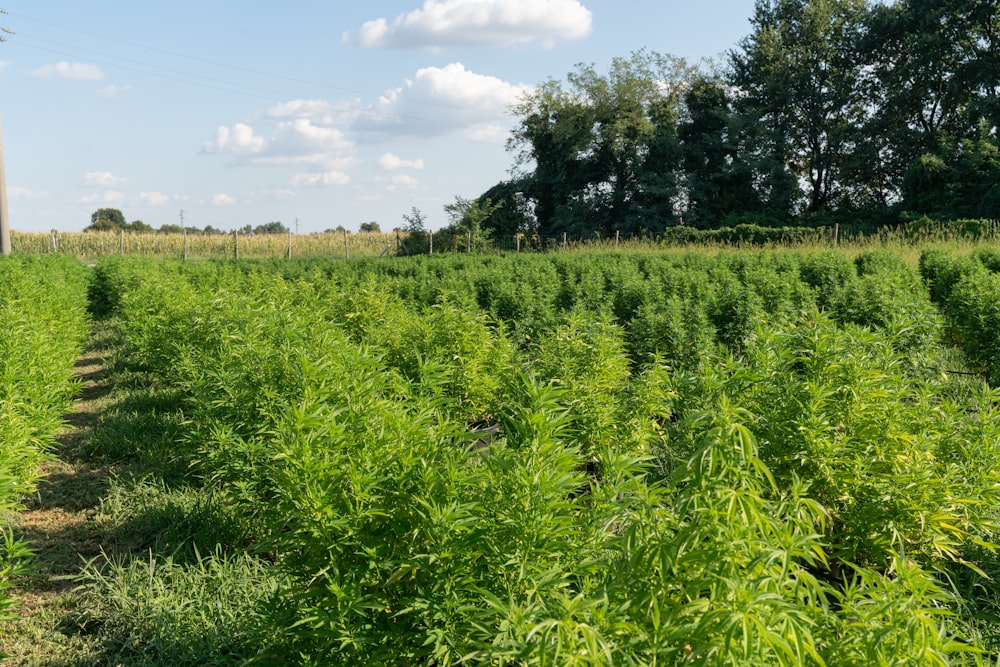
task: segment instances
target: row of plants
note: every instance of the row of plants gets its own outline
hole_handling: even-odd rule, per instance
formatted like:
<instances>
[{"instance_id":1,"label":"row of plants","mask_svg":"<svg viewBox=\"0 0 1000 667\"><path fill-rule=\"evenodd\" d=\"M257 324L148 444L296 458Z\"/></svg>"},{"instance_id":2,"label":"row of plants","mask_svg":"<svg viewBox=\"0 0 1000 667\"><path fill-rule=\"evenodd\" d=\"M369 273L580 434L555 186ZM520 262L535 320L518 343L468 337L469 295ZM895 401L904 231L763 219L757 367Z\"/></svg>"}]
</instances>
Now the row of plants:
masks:
<instances>
[{"instance_id":1,"label":"row of plants","mask_svg":"<svg viewBox=\"0 0 1000 667\"><path fill-rule=\"evenodd\" d=\"M277 592L246 616L261 620L247 640L262 657L306 664L711 664L768 665L973 664L996 651L997 609L988 581L1000 571L994 552L1000 448L999 396L947 342L963 329L955 310L935 308L941 280L929 279L930 253L918 272L894 254L871 251L852 260L840 254L619 254L414 258L397 262L191 263L115 259L97 266L91 301L117 322L131 359L183 394L185 434L175 446L203 486L223 495L241 518L224 547L248 552L272 572Z\"/></svg>"},{"instance_id":2,"label":"row of plants","mask_svg":"<svg viewBox=\"0 0 1000 667\"><path fill-rule=\"evenodd\" d=\"M14 256L0 258L0 621L9 620L14 612L14 601L8 594L16 576L24 572L29 563L30 546L16 539L9 523L13 512L20 508L22 499L34 490L41 473L40 468L62 427L62 419L76 388L73 370L88 331L86 271L74 258Z\"/></svg>"}]
</instances>

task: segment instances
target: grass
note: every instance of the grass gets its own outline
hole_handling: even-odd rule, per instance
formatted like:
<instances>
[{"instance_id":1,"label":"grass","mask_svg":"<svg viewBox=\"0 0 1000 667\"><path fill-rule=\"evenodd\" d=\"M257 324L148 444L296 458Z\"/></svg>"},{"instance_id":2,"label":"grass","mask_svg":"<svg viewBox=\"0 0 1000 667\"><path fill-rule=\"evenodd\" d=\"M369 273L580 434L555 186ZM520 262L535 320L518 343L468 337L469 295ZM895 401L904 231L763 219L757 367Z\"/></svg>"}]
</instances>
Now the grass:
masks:
<instances>
[{"instance_id":1,"label":"grass","mask_svg":"<svg viewBox=\"0 0 1000 667\"><path fill-rule=\"evenodd\" d=\"M0 625L0 653L9 654L5 665L241 665L259 650L255 609L263 609L276 586L265 562L249 552L238 521L224 504L189 477L180 446L184 415L176 395L157 386L156 382L116 354L115 333L99 322L76 369L82 388L37 491L15 521L15 536L30 542L36 553L33 570L15 588L20 619Z\"/></svg>"}]
</instances>

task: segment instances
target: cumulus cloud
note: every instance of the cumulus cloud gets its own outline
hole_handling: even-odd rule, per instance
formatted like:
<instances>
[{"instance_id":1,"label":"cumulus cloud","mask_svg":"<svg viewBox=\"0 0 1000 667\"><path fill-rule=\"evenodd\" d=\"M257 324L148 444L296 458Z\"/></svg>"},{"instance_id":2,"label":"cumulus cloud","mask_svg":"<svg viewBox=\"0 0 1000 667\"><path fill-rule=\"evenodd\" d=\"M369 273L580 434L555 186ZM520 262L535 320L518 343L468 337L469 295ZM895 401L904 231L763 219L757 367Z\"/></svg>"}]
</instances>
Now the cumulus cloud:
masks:
<instances>
[{"instance_id":1,"label":"cumulus cloud","mask_svg":"<svg viewBox=\"0 0 1000 667\"><path fill-rule=\"evenodd\" d=\"M410 160L405 160L392 153L384 153L377 159L377 165L382 169L386 171L393 171L405 169L421 170L424 169L424 162L422 159Z\"/></svg>"},{"instance_id":2,"label":"cumulus cloud","mask_svg":"<svg viewBox=\"0 0 1000 667\"><path fill-rule=\"evenodd\" d=\"M269 142L266 138L255 135L253 128L243 123L238 123L231 128L221 126L217 129L215 139L204 144L202 149L204 153L226 153L241 156L260 153L267 148Z\"/></svg>"},{"instance_id":3,"label":"cumulus cloud","mask_svg":"<svg viewBox=\"0 0 1000 667\"><path fill-rule=\"evenodd\" d=\"M237 204L237 200L232 196L222 193L220 193L213 196L211 202L212 206L233 206Z\"/></svg>"},{"instance_id":4,"label":"cumulus cloud","mask_svg":"<svg viewBox=\"0 0 1000 667\"><path fill-rule=\"evenodd\" d=\"M275 105L268 109L267 114L269 119L277 120L298 119L308 119L317 124L327 126L345 125L354 120L361 111L362 106L359 97L335 102L324 100L297 99Z\"/></svg>"},{"instance_id":5,"label":"cumulus cloud","mask_svg":"<svg viewBox=\"0 0 1000 667\"><path fill-rule=\"evenodd\" d=\"M34 70L27 72L29 76L52 79L57 78L76 80L103 80L104 74L100 67L96 65L80 63L71 63L64 60L54 64L45 65Z\"/></svg>"},{"instance_id":6,"label":"cumulus cloud","mask_svg":"<svg viewBox=\"0 0 1000 667\"><path fill-rule=\"evenodd\" d=\"M303 173L295 175L292 180L292 185L297 186L338 185L347 185L350 181L349 174L339 171L334 170L332 171L313 173Z\"/></svg>"},{"instance_id":7,"label":"cumulus cloud","mask_svg":"<svg viewBox=\"0 0 1000 667\"><path fill-rule=\"evenodd\" d=\"M460 63L452 63L442 68L430 67L419 69L412 80L407 80L404 85L386 92L353 126L360 131L394 135L431 136L462 132L473 139L482 139L497 133L483 133L483 127L510 126L505 110L531 88L523 84L511 84L498 78L469 71Z\"/></svg>"},{"instance_id":8,"label":"cumulus cloud","mask_svg":"<svg viewBox=\"0 0 1000 667\"><path fill-rule=\"evenodd\" d=\"M111 172L103 171L87 172L84 177L84 186L113 187L124 183L127 179L113 175Z\"/></svg>"},{"instance_id":9,"label":"cumulus cloud","mask_svg":"<svg viewBox=\"0 0 1000 667\"><path fill-rule=\"evenodd\" d=\"M385 17L363 23L354 38L355 43L363 47L418 49L439 49L452 46L503 46L539 41L550 47L557 39L579 39L587 36L592 28L592 13L577 0L426 0L421 8L399 15L390 23Z\"/></svg>"},{"instance_id":10,"label":"cumulus cloud","mask_svg":"<svg viewBox=\"0 0 1000 667\"><path fill-rule=\"evenodd\" d=\"M120 202L125 199L125 194L119 191L113 190L109 190L104 193L89 195L82 198L81 202L88 204L100 203L111 204Z\"/></svg>"},{"instance_id":11,"label":"cumulus cloud","mask_svg":"<svg viewBox=\"0 0 1000 667\"><path fill-rule=\"evenodd\" d=\"M172 200L171 196L158 192L141 192L139 196L146 204L153 206L164 206L170 203Z\"/></svg>"},{"instance_id":12,"label":"cumulus cloud","mask_svg":"<svg viewBox=\"0 0 1000 667\"><path fill-rule=\"evenodd\" d=\"M8 189L8 196L12 199L36 199L44 196L44 193L21 186L10 186Z\"/></svg>"},{"instance_id":13,"label":"cumulus cloud","mask_svg":"<svg viewBox=\"0 0 1000 667\"><path fill-rule=\"evenodd\" d=\"M419 181L411 176L399 174L401 175L394 175L391 180L391 184L389 188L390 191L415 189L418 185Z\"/></svg>"}]
</instances>

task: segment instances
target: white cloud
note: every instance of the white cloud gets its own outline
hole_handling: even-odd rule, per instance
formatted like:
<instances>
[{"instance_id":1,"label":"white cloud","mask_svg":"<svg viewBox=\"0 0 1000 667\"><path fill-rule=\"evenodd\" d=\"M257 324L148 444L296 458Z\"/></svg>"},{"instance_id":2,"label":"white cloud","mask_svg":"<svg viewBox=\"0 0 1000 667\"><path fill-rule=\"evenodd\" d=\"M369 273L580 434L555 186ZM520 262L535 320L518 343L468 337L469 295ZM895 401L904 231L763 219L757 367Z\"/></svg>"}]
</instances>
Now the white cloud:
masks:
<instances>
[{"instance_id":1,"label":"white cloud","mask_svg":"<svg viewBox=\"0 0 1000 667\"><path fill-rule=\"evenodd\" d=\"M221 125L217 130L215 139L204 144L202 149L204 153L226 153L241 156L259 153L267 148L269 142L266 138L255 135L253 128L243 123L237 123L232 129Z\"/></svg>"},{"instance_id":2,"label":"white cloud","mask_svg":"<svg viewBox=\"0 0 1000 667\"><path fill-rule=\"evenodd\" d=\"M483 133L482 127L510 126L506 112L530 87L523 84L511 84L498 78L469 71L460 63L452 63L442 68L430 67L419 69L414 78L400 87L387 91L353 126L360 131L384 134L415 136L435 136L458 132L463 132L472 139L482 140L485 136L496 137L497 132Z\"/></svg>"},{"instance_id":3,"label":"white cloud","mask_svg":"<svg viewBox=\"0 0 1000 667\"><path fill-rule=\"evenodd\" d=\"M61 61L54 64L45 65L26 73L30 76L41 78L60 78L76 80L103 80L104 74L100 67L91 64L77 63L70 63L66 61Z\"/></svg>"},{"instance_id":4,"label":"white cloud","mask_svg":"<svg viewBox=\"0 0 1000 667\"><path fill-rule=\"evenodd\" d=\"M276 189L272 191L272 195L276 198L282 200L289 200L294 199L298 197L298 193L294 191L286 189Z\"/></svg>"},{"instance_id":5,"label":"white cloud","mask_svg":"<svg viewBox=\"0 0 1000 667\"><path fill-rule=\"evenodd\" d=\"M125 194L119 191L113 190L109 190L101 194L88 195L82 198L81 202L88 204L100 203L111 204L120 202L125 199Z\"/></svg>"},{"instance_id":6,"label":"white cloud","mask_svg":"<svg viewBox=\"0 0 1000 667\"><path fill-rule=\"evenodd\" d=\"M235 163L262 166L311 165L321 172L347 169L355 163L354 144L337 128L316 124L311 118L295 118L278 122L272 129L274 135L266 137L258 135L249 125L240 123L231 128L219 127L215 140L205 143L201 152L210 154L215 153L234 155L237 159Z\"/></svg>"},{"instance_id":7,"label":"white cloud","mask_svg":"<svg viewBox=\"0 0 1000 667\"><path fill-rule=\"evenodd\" d=\"M98 90L97 92L99 96L107 98L116 98L131 91L131 86L126 86L110 85Z\"/></svg>"},{"instance_id":8,"label":"white cloud","mask_svg":"<svg viewBox=\"0 0 1000 667\"><path fill-rule=\"evenodd\" d=\"M408 175L394 175L391 180L391 184L388 188L392 191L411 189L415 189L419 183L416 179Z\"/></svg>"},{"instance_id":9,"label":"white cloud","mask_svg":"<svg viewBox=\"0 0 1000 667\"><path fill-rule=\"evenodd\" d=\"M10 186L8 189L8 196L12 199L36 199L42 197L45 193L37 191L21 186Z\"/></svg>"},{"instance_id":10,"label":"white cloud","mask_svg":"<svg viewBox=\"0 0 1000 667\"><path fill-rule=\"evenodd\" d=\"M222 193L220 193L213 196L211 202L212 206L233 206L237 204L237 200L232 196Z\"/></svg>"},{"instance_id":11,"label":"white cloud","mask_svg":"<svg viewBox=\"0 0 1000 667\"><path fill-rule=\"evenodd\" d=\"M295 175L292 180L292 185L298 186L335 185L345 185L349 183L350 179L349 175L341 171L334 170L318 173L304 173Z\"/></svg>"},{"instance_id":12,"label":"white cloud","mask_svg":"<svg viewBox=\"0 0 1000 667\"><path fill-rule=\"evenodd\" d=\"M334 102L323 100L317 100L297 99L275 105L268 109L267 114L268 118L275 120L300 119L304 118L325 126L332 126L348 124L356 118L361 111L361 101L358 97Z\"/></svg>"},{"instance_id":13,"label":"white cloud","mask_svg":"<svg viewBox=\"0 0 1000 667\"><path fill-rule=\"evenodd\" d=\"M422 159L410 160L405 160L392 153L384 153L378 158L377 163L380 168L386 171L394 171L404 169L409 169L420 170L424 169L424 162Z\"/></svg>"},{"instance_id":14,"label":"white cloud","mask_svg":"<svg viewBox=\"0 0 1000 667\"><path fill-rule=\"evenodd\" d=\"M84 186L113 187L124 183L127 179L115 176L110 172L105 171L101 172L89 172L84 175Z\"/></svg>"},{"instance_id":15,"label":"white cloud","mask_svg":"<svg viewBox=\"0 0 1000 667\"><path fill-rule=\"evenodd\" d=\"M10 66L11 62L9 61L4 61L0 60L0 71L2 71Z\"/></svg>"},{"instance_id":16,"label":"white cloud","mask_svg":"<svg viewBox=\"0 0 1000 667\"><path fill-rule=\"evenodd\" d=\"M438 49L451 46L513 45L540 40L549 47L558 39L579 39L588 35L592 27L592 13L577 0L426 0L421 8L399 15L391 23L384 17L364 23L355 35L355 42L361 46L416 49Z\"/></svg>"},{"instance_id":17,"label":"white cloud","mask_svg":"<svg viewBox=\"0 0 1000 667\"><path fill-rule=\"evenodd\" d=\"M168 195L158 192L141 192L139 196L146 204L153 206L164 206L170 203L173 198Z\"/></svg>"}]
</instances>

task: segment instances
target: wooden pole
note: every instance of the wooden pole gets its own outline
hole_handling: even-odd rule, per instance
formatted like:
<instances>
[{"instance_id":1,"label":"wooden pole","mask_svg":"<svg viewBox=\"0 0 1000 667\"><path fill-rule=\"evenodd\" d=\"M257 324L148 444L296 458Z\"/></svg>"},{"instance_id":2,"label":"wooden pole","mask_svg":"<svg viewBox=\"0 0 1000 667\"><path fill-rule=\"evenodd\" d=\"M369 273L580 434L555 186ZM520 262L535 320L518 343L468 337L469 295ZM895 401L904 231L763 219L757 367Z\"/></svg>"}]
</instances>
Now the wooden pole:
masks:
<instances>
[{"instance_id":1,"label":"wooden pole","mask_svg":"<svg viewBox=\"0 0 1000 667\"><path fill-rule=\"evenodd\" d=\"M348 237L348 233L346 229L343 230L344 246L345 256L345 260L349 259L349 250Z\"/></svg>"},{"instance_id":2,"label":"wooden pole","mask_svg":"<svg viewBox=\"0 0 1000 667\"><path fill-rule=\"evenodd\" d=\"M567 246L567 231L563 233L562 246L564 250L565 250Z\"/></svg>"},{"instance_id":3,"label":"wooden pole","mask_svg":"<svg viewBox=\"0 0 1000 667\"><path fill-rule=\"evenodd\" d=\"M234 230L233 234L234 236L234 243L235 259L238 260L239 258L239 234L238 230Z\"/></svg>"},{"instance_id":4,"label":"wooden pole","mask_svg":"<svg viewBox=\"0 0 1000 667\"><path fill-rule=\"evenodd\" d=\"M839 246L839 221L834 226L833 242L835 246Z\"/></svg>"},{"instance_id":5,"label":"wooden pole","mask_svg":"<svg viewBox=\"0 0 1000 667\"><path fill-rule=\"evenodd\" d=\"M182 256L184 261L187 261L188 257L188 236L186 228L182 228L183 238L183 249Z\"/></svg>"},{"instance_id":6,"label":"wooden pole","mask_svg":"<svg viewBox=\"0 0 1000 667\"><path fill-rule=\"evenodd\" d=\"M2 129L0 127L0 254L8 256L11 252L11 238L10 233L5 168L3 156Z\"/></svg>"},{"instance_id":7,"label":"wooden pole","mask_svg":"<svg viewBox=\"0 0 1000 667\"><path fill-rule=\"evenodd\" d=\"M125 233L124 229L120 229L119 250L119 254L124 256L125 252Z\"/></svg>"},{"instance_id":8,"label":"wooden pole","mask_svg":"<svg viewBox=\"0 0 1000 667\"><path fill-rule=\"evenodd\" d=\"M520 243L521 239L520 234L516 234L515 236L516 250L517 253L520 253Z\"/></svg>"},{"instance_id":9,"label":"wooden pole","mask_svg":"<svg viewBox=\"0 0 1000 667\"><path fill-rule=\"evenodd\" d=\"M287 256L287 260L291 261L292 257L292 232L289 228L288 235Z\"/></svg>"},{"instance_id":10,"label":"wooden pole","mask_svg":"<svg viewBox=\"0 0 1000 667\"><path fill-rule=\"evenodd\" d=\"M434 232L430 231L428 232L429 236L429 254L433 256L433 233Z\"/></svg>"},{"instance_id":11,"label":"wooden pole","mask_svg":"<svg viewBox=\"0 0 1000 667\"><path fill-rule=\"evenodd\" d=\"M472 235L471 230L468 234L467 239L467 252L471 252L471 245Z\"/></svg>"},{"instance_id":12,"label":"wooden pole","mask_svg":"<svg viewBox=\"0 0 1000 667\"><path fill-rule=\"evenodd\" d=\"M620 230L616 229L615 234L615 245L616 249L619 245L620 241Z\"/></svg>"}]
</instances>

